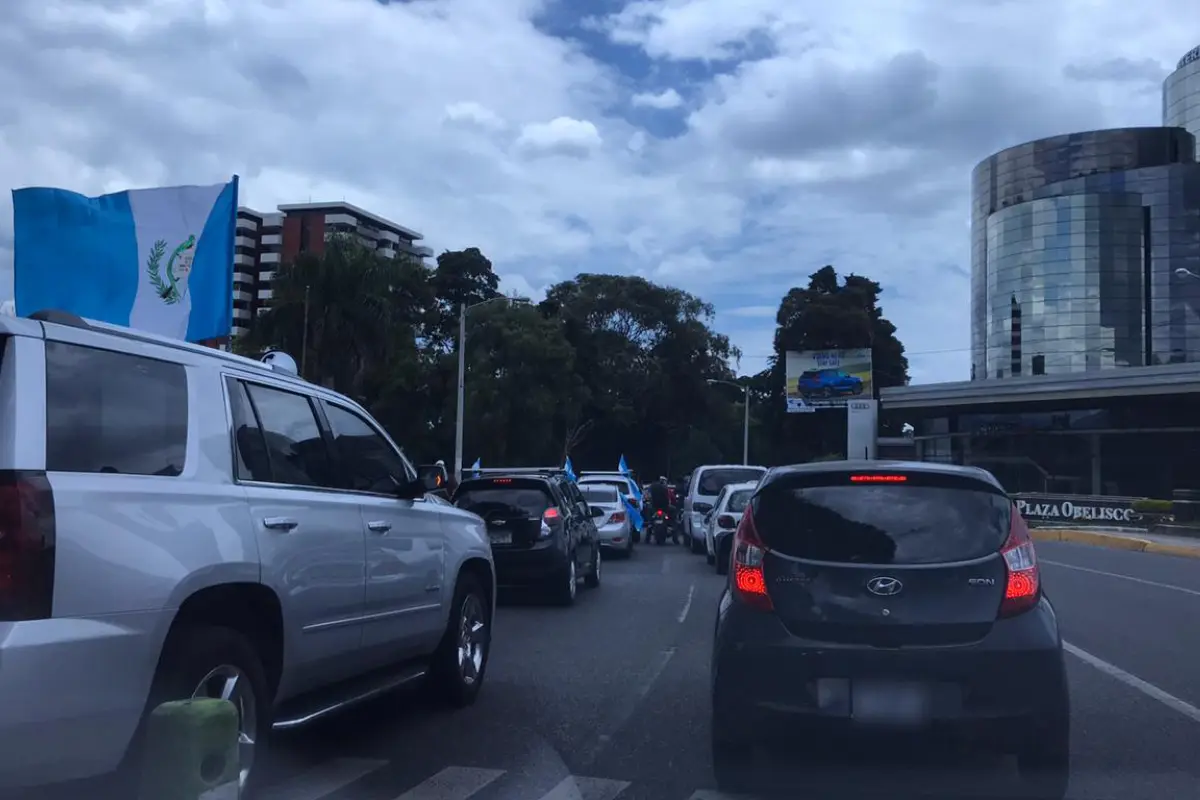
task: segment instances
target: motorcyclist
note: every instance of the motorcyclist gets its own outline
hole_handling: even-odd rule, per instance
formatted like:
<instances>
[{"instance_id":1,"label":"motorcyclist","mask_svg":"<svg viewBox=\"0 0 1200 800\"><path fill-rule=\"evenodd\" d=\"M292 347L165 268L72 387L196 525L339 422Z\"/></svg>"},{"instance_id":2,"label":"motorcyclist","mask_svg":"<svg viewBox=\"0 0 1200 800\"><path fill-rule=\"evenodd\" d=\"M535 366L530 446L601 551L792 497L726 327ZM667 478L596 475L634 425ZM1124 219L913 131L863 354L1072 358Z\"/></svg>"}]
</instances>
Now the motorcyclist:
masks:
<instances>
[{"instance_id":1,"label":"motorcyclist","mask_svg":"<svg viewBox=\"0 0 1200 800\"><path fill-rule=\"evenodd\" d=\"M660 476L657 481L650 486L649 496L650 514L655 517L658 512L662 511L674 539L676 535L674 531L674 517L666 476Z\"/></svg>"}]
</instances>

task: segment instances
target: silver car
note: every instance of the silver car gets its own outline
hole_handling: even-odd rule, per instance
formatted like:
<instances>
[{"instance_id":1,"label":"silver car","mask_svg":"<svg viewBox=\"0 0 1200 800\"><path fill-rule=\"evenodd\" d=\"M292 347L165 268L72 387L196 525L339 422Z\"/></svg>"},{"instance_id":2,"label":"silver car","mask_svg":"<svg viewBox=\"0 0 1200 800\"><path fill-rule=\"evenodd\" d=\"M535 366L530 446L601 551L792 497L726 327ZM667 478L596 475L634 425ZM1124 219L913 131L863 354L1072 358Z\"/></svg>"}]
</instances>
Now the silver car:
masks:
<instances>
[{"instance_id":1,"label":"silver car","mask_svg":"<svg viewBox=\"0 0 1200 800\"><path fill-rule=\"evenodd\" d=\"M620 553L627 557L632 553L633 543L631 522L625 504L617 487L609 484L584 482L578 485L592 512L601 546Z\"/></svg>"},{"instance_id":2,"label":"silver car","mask_svg":"<svg viewBox=\"0 0 1200 800\"><path fill-rule=\"evenodd\" d=\"M710 565L715 565L718 574L725 575L728 569L732 537L758 484L759 483L755 481L728 485L723 488L705 522L706 534L707 560Z\"/></svg>"},{"instance_id":3,"label":"silver car","mask_svg":"<svg viewBox=\"0 0 1200 800\"><path fill-rule=\"evenodd\" d=\"M18 787L101 775L136 762L147 713L167 700L224 696L239 708L242 788L258 773L255 747L273 730L296 727L405 683L427 677L450 704L471 704L484 681L496 584L491 549L482 519L426 495L430 488L384 430L353 400L299 378L290 357L263 362L55 312L40 312L31 318L0 317L0 495L8 512L0 543L0 763L0 795Z\"/></svg>"}]
</instances>

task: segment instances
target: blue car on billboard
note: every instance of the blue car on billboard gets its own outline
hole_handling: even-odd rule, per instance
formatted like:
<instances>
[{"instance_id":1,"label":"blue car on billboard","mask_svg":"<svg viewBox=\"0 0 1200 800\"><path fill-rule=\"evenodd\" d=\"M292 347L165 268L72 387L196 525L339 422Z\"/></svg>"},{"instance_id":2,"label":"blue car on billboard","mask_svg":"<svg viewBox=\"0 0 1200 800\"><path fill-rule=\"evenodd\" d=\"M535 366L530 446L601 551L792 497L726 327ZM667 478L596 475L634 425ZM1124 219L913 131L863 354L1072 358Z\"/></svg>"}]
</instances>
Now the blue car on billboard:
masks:
<instances>
[{"instance_id":1,"label":"blue car on billboard","mask_svg":"<svg viewBox=\"0 0 1200 800\"><path fill-rule=\"evenodd\" d=\"M863 382L861 378L838 368L828 368L826 369L808 370L801 373L797 382L798 390L804 397L830 397L852 395L860 395L863 391Z\"/></svg>"}]
</instances>

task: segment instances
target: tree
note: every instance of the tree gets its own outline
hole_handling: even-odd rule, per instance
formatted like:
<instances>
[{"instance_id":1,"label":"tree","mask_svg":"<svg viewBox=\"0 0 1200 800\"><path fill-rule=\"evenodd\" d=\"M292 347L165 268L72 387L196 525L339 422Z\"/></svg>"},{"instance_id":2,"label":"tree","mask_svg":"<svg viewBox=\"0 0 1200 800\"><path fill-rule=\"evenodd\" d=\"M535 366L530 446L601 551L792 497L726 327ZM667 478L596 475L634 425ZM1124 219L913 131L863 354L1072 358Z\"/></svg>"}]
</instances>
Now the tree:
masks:
<instances>
[{"instance_id":1,"label":"tree","mask_svg":"<svg viewBox=\"0 0 1200 800\"><path fill-rule=\"evenodd\" d=\"M492 264L478 248L471 247L461 251L446 251L439 255L431 277L431 285L436 299L437 321L433 337L442 348L452 349L456 338L461 305L468 306L500 296L498 276L494 273Z\"/></svg>"},{"instance_id":2,"label":"tree","mask_svg":"<svg viewBox=\"0 0 1200 800\"><path fill-rule=\"evenodd\" d=\"M881 285L866 277L850 274L841 282L834 267L826 265L811 275L807 286L791 288L783 298L777 315L774 358L771 370L771 381L774 391L767 413L773 441L780 447L774 455L777 460L788 461L845 451L845 416L839 412L823 410L813 414L787 415L785 409L785 353L789 351L868 348L872 351L873 383L875 389L908 384L908 363L894 325L884 317L879 304ZM830 418L836 413L841 424L833 425Z\"/></svg>"},{"instance_id":3,"label":"tree","mask_svg":"<svg viewBox=\"0 0 1200 800\"><path fill-rule=\"evenodd\" d=\"M714 314L712 306L689 293L632 276L584 274L551 287L540 309L547 316L558 321L575 352L576 370L583 383L578 393L577 415L563 414L559 426L574 463L582 468L609 469L623 453L639 472L651 474L679 471L674 453L687 438L690 427L705 427L713 404L728 403L728 398L715 400L705 381L709 378L732 379L728 363L739 354L726 337L712 331L709 326ZM587 426L586 438L577 434L582 426Z\"/></svg>"}]
</instances>

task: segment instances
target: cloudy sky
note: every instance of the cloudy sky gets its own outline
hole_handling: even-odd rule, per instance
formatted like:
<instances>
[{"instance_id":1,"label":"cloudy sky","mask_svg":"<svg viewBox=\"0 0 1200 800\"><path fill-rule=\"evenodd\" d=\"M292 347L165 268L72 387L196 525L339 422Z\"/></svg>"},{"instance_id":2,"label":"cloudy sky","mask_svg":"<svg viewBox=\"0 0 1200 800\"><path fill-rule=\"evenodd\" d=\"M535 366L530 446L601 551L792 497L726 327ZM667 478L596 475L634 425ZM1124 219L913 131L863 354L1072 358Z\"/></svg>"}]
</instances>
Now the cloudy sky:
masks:
<instances>
[{"instance_id":1,"label":"cloudy sky","mask_svg":"<svg viewBox=\"0 0 1200 800\"><path fill-rule=\"evenodd\" d=\"M504 289L537 296L551 283L584 271L636 274L682 287L716 304L717 326L743 350L742 373L763 368L780 295L825 263L873 277L885 286L884 307L909 351L914 382L965 379L969 374L967 190L971 166L992 151L1033 138L1083 129L1160 123L1162 78L1200 38L1196 0L859 0L838 5L805 0L32 0L5 0L0 35L0 184L59 186L90 194L154 185L215 182L240 174L245 205L268 210L281 203L345 199L424 233L434 251L478 246L495 261ZM0 296L11 296L11 201L6 193L0 206Z\"/></svg>"}]
</instances>

